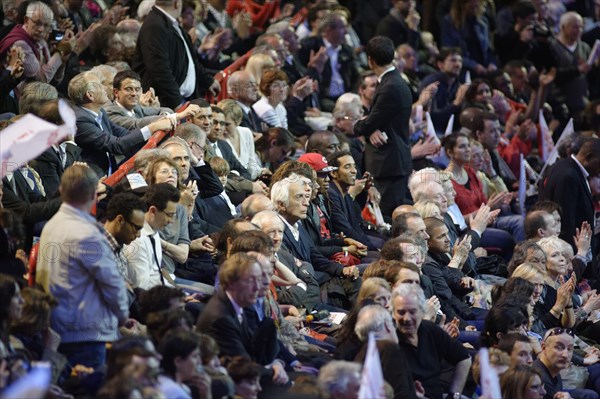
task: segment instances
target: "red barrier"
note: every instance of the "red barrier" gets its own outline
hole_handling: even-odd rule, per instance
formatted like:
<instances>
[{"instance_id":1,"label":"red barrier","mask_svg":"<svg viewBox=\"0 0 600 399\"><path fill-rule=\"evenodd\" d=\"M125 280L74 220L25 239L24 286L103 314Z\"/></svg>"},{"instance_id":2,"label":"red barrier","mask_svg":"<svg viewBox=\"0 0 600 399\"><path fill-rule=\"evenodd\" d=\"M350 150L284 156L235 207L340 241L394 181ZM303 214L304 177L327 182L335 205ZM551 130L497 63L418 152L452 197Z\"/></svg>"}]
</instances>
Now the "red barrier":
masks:
<instances>
[{"instance_id":1,"label":"red barrier","mask_svg":"<svg viewBox=\"0 0 600 399\"><path fill-rule=\"evenodd\" d=\"M232 73L244 66L251 54L251 50L244 55L236 60L229 66L215 75L214 79L220 83L221 89L218 99L219 101L226 98L227 90L227 80ZM118 170L109 176L103 183L109 186L113 187L133 169L136 155L134 155L120 166ZM29 257L29 277L28 282L31 287L35 284L35 275L39 245L37 242L31 249ZM157 131L150 137L142 149L151 149L156 148L169 132L161 131ZM190 102L186 102L175 112L180 112L186 109ZM96 215L95 205L91 214Z\"/></svg>"},{"instance_id":2,"label":"red barrier","mask_svg":"<svg viewBox=\"0 0 600 399\"><path fill-rule=\"evenodd\" d=\"M39 241L32 246L29 257L29 261L28 284L31 288L35 285L36 271L37 260L39 248Z\"/></svg>"}]
</instances>

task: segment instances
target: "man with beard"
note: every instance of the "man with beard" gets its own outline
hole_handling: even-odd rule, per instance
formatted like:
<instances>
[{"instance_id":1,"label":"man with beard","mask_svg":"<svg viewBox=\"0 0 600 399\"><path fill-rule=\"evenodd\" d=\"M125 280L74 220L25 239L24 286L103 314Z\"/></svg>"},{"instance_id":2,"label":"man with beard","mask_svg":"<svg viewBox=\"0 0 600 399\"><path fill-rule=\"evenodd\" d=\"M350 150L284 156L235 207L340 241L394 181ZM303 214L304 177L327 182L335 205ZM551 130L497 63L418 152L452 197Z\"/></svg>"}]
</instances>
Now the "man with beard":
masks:
<instances>
[{"instance_id":1,"label":"man with beard","mask_svg":"<svg viewBox=\"0 0 600 399\"><path fill-rule=\"evenodd\" d=\"M332 224L333 230L339 233L343 233L347 236L355 240L368 246L372 251L382 247L384 243L382 238L373 234L368 236L360 224L363 220L361 214L360 207L355 201L356 197L363 191L370 182L368 178L357 182L357 172L355 162L350 152L346 151L339 151L329 156L328 159L330 165L338 169L329 173L333 183L329 185L328 193Z\"/></svg>"}]
</instances>

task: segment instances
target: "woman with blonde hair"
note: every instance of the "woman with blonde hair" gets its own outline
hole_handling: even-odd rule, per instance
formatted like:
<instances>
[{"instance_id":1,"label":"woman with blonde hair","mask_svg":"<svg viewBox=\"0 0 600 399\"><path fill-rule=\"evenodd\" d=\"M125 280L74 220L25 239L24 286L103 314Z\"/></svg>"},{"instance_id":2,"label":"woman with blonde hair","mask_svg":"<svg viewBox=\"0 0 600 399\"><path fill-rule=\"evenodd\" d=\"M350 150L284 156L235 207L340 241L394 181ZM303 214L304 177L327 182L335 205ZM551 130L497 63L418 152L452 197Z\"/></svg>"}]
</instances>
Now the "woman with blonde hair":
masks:
<instances>
[{"instance_id":1,"label":"woman with blonde hair","mask_svg":"<svg viewBox=\"0 0 600 399\"><path fill-rule=\"evenodd\" d=\"M275 68L275 63L271 57L266 54L261 53L257 54L254 54L250 56L246 64L245 69L247 71L255 78L257 85L260 85L261 80L263 73L267 70Z\"/></svg>"},{"instance_id":2,"label":"woman with blonde hair","mask_svg":"<svg viewBox=\"0 0 600 399\"><path fill-rule=\"evenodd\" d=\"M389 310L390 308L391 288L389 283L385 279L377 277L373 277L363 281L357 299L357 303L361 303L364 299L369 299Z\"/></svg>"},{"instance_id":3,"label":"woman with blonde hair","mask_svg":"<svg viewBox=\"0 0 600 399\"><path fill-rule=\"evenodd\" d=\"M239 126L243 118L243 112L237 101L230 99L226 99L219 102L217 106L222 109L225 116L226 130L225 140L230 146L234 155L247 170L251 176L251 180L254 180L261 175L262 169L258 163L255 152L254 137L252 132L248 127Z\"/></svg>"},{"instance_id":4,"label":"woman with blonde hair","mask_svg":"<svg viewBox=\"0 0 600 399\"><path fill-rule=\"evenodd\" d=\"M434 202L430 201L417 201L414 205L415 208L419 213L423 219L430 217L433 217L438 219L443 220L443 216L442 216L439 208Z\"/></svg>"}]
</instances>

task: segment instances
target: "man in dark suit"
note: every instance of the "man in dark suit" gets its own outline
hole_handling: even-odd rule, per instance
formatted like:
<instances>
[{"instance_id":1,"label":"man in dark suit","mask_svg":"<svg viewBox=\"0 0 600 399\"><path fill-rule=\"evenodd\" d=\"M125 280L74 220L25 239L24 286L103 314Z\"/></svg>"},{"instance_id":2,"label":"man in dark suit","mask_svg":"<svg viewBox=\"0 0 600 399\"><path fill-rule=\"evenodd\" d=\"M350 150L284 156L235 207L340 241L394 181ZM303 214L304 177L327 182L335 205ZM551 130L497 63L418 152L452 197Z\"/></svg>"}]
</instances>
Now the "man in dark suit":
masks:
<instances>
[{"instance_id":1,"label":"man in dark suit","mask_svg":"<svg viewBox=\"0 0 600 399\"><path fill-rule=\"evenodd\" d=\"M218 95L220 88L219 84L206 72L199 62L196 49L192 45L189 35L179 25L177 21L182 11L182 6L180 0L156 0L155 5L146 17L139 32L133 69L142 76L142 84L145 90L152 87L163 104L172 109L176 109L188 99L197 98L208 91L214 96Z\"/></svg>"},{"instance_id":2,"label":"man in dark suit","mask_svg":"<svg viewBox=\"0 0 600 399\"><path fill-rule=\"evenodd\" d=\"M370 67L379 77L379 84L376 90L368 116L355 124L354 133L365 137L366 141L365 157L365 167L373 176L375 185L381 194L381 201L380 205L383 215L389 219L396 206L410 202L407 184L409 175L412 171L412 162L409 139L409 119L411 114L412 98L409 88L393 65L394 55L394 48L393 43L388 37L376 36L370 40L365 49Z\"/></svg>"},{"instance_id":3,"label":"man in dark suit","mask_svg":"<svg viewBox=\"0 0 600 399\"><path fill-rule=\"evenodd\" d=\"M305 38L302 42L302 46L298 54L302 63L310 68L314 67L318 71L318 76L314 76L319 82L322 110L327 111L332 111L338 97L342 94L357 88L359 80L359 72L355 61L353 49L344 43L346 30L345 23L341 16L331 13L324 18L319 27L320 36ZM329 58L323 63L315 62L319 55L325 53Z\"/></svg>"},{"instance_id":4,"label":"man in dark suit","mask_svg":"<svg viewBox=\"0 0 600 399\"><path fill-rule=\"evenodd\" d=\"M318 250L308 233L300 222L307 217L307 211L311 195L310 180L293 173L292 175L274 184L271 189L271 199L277 211L284 221L285 227L283 241L283 246L298 259L311 263L315 271L315 276L322 289L326 290L330 298L331 304L340 308L349 309L356 298L360 284L359 271L356 266L345 267L324 257Z\"/></svg>"},{"instance_id":5,"label":"man in dark suit","mask_svg":"<svg viewBox=\"0 0 600 399\"><path fill-rule=\"evenodd\" d=\"M332 227L335 232L341 233L363 244L368 246L372 251L382 247L384 243L383 239L374 235L367 236L360 224L363 220L360 210L360 206L355 202L355 198L365 187L366 182L357 182L356 175L357 171L355 162L350 152L346 151L340 151L332 154L327 158L330 165L338 169L329 173L333 181L329 186L328 192L329 202L328 202L331 215ZM350 191L351 186L355 191Z\"/></svg>"},{"instance_id":6,"label":"man in dark suit","mask_svg":"<svg viewBox=\"0 0 600 399\"><path fill-rule=\"evenodd\" d=\"M221 356L245 356L256 361L269 351L276 354L278 345L275 338L269 343L272 347L257 347L258 341L263 345L267 344L264 340L255 340L249 327L249 321L244 313L244 308L253 306L257 300L262 281L262 269L257 257L248 255L244 253L237 253L232 255L224 262L219 271L220 288L210 300L199 316L196 327L198 331L212 336L218 343ZM272 359L270 364L265 363L263 358L262 366L270 366L270 371L275 382L287 383L288 378L281 361ZM271 323L273 337L276 336L275 325Z\"/></svg>"},{"instance_id":7,"label":"man in dark suit","mask_svg":"<svg viewBox=\"0 0 600 399\"><path fill-rule=\"evenodd\" d=\"M116 171L118 166L115 155L122 155L129 157L135 154L151 136L155 132L159 130L170 130L173 126L171 120L167 117L151 123L141 129L128 130L114 124L108 117L102 107L108 100L104 87L98 78L93 73L85 72L74 77L69 83L68 91L70 98L75 105L74 109L76 117L77 132L74 140L82 150L82 159L87 162L101 175L109 175Z\"/></svg>"},{"instance_id":8,"label":"man in dark suit","mask_svg":"<svg viewBox=\"0 0 600 399\"><path fill-rule=\"evenodd\" d=\"M600 139L594 138L584 143L577 154L559 161L554 165L543 183L540 193L540 199L550 200L560 205L562 209L560 238L570 243L575 248L573 237L576 233L576 229L580 228L583 222L587 221L594 231L594 204L589 184L587 178L599 176L600 170Z\"/></svg>"},{"instance_id":9,"label":"man in dark suit","mask_svg":"<svg viewBox=\"0 0 600 399\"><path fill-rule=\"evenodd\" d=\"M266 194L266 187L262 181L258 180L254 182L250 180L251 176L247 169L243 166L234 154L230 145L224 140L225 122L225 116L222 110L215 106L211 107L212 124L210 129L207 133L206 154L206 159L209 160L214 156L218 156L226 160L229 164L231 173L226 185L226 189L234 205L241 203L246 196L255 193L262 193ZM201 108L200 114L207 109Z\"/></svg>"},{"instance_id":10,"label":"man in dark suit","mask_svg":"<svg viewBox=\"0 0 600 399\"><path fill-rule=\"evenodd\" d=\"M58 188L60 184L60 179L65 169L76 161L81 161L81 148L74 143L71 136L59 144L53 145L28 164L40 175L45 192L47 198L53 198L58 192ZM64 123L59 113L57 100L50 100L31 110L37 116L49 122L59 125Z\"/></svg>"},{"instance_id":11,"label":"man in dark suit","mask_svg":"<svg viewBox=\"0 0 600 399\"><path fill-rule=\"evenodd\" d=\"M262 132L261 122L260 118L253 109L252 106L258 99L258 86L254 77L248 71L236 71L231 75L227 81L227 93L230 98L235 100L242 109L243 117L240 126L246 127L250 129L254 132Z\"/></svg>"}]
</instances>

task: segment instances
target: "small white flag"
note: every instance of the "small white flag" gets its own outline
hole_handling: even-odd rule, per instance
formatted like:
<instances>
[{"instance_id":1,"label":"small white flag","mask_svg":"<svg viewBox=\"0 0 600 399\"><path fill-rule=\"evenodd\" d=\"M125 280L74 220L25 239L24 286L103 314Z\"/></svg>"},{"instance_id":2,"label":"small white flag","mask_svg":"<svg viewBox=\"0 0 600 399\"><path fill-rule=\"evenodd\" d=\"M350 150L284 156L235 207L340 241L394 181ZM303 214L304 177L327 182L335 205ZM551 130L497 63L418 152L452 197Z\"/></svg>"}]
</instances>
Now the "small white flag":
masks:
<instances>
[{"instance_id":1,"label":"small white flag","mask_svg":"<svg viewBox=\"0 0 600 399\"><path fill-rule=\"evenodd\" d=\"M600 54L600 40L596 39L588 57L587 63L589 66L593 66L593 65L598 58Z\"/></svg>"},{"instance_id":2,"label":"small white flag","mask_svg":"<svg viewBox=\"0 0 600 399\"><path fill-rule=\"evenodd\" d=\"M491 398L502 398L498 376L496 372L490 364L489 359L489 353L487 348L483 347L479 350L480 372L480 384L482 388L482 397Z\"/></svg>"},{"instance_id":3,"label":"small white flag","mask_svg":"<svg viewBox=\"0 0 600 399\"><path fill-rule=\"evenodd\" d=\"M449 136L453 131L455 115L453 114L452 114L449 119L448 122L446 129L444 133L444 136Z\"/></svg>"},{"instance_id":4,"label":"small white flag","mask_svg":"<svg viewBox=\"0 0 600 399\"><path fill-rule=\"evenodd\" d=\"M539 177L543 176L546 168L550 165L554 164L558 157L558 149L563 140L568 137L574 134L574 130L573 119L571 118L565 127L563 131L550 154L549 154L541 171Z\"/></svg>"},{"instance_id":5,"label":"small white flag","mask_svg":"<svg viewBox=\"0 0 600 399\"><path fill-rule=\"evenodd\" d=\"M539 122L541 135L542 145L542 158L545 163L554 149L554 143L551 132L544 117L542 109L539 112Z\"/></svg>"},{"instance_id":6,"label":"small white flag","mask_svg":"<svg viewBox=\"0 0 600 399\"><path fill-rule=\"evenodd\" d=\"M0 158L1 164L0 177L4 177L7 173L11 173L25 163L37 157L54 144L58 144L66 137L70 135L75 135L76 129L75 123L76 119L73 111L64 100L59 100L59 112L65 124L59 126L46 121L31 114L27 114L0 132Z\"/></svg>"},{"instance_id":7,"label":"small white flag","mask_svg":"<svg viewBox=\"0 0 600 399\"><path fill-rule=\"evenodd\" d=\"M518 194L519 204L522 216L525 216L525 205L527 189L527 176L525 164L525 160L523 154L520 154L520 166L519 183Z\"/></svg>"},{"instance_id":8,"label":"small white flag","mask_svg":"<svg viewBox=\"0 0 600 399\"><path fill-rule=\"evenodd\" d=\"M426 140L432 138L434 143L439 144L441 143L438 137L429 112L425 112L426 121L427 125L425 137Z\"/></svg>"},{"instance_id":9,"label":"small white flag","mask_svg":"<svg viewBox=\"0 0 600 399\"><path fill-rule=\"evenodd\" d=\"M369 335L367 352L363 366L362 372L361 383L358 395L358 399L384 399L386 398L384 386L384 382L379 353L376 345L376 341L373 331Z\"/></svg>"}]
</instances>

